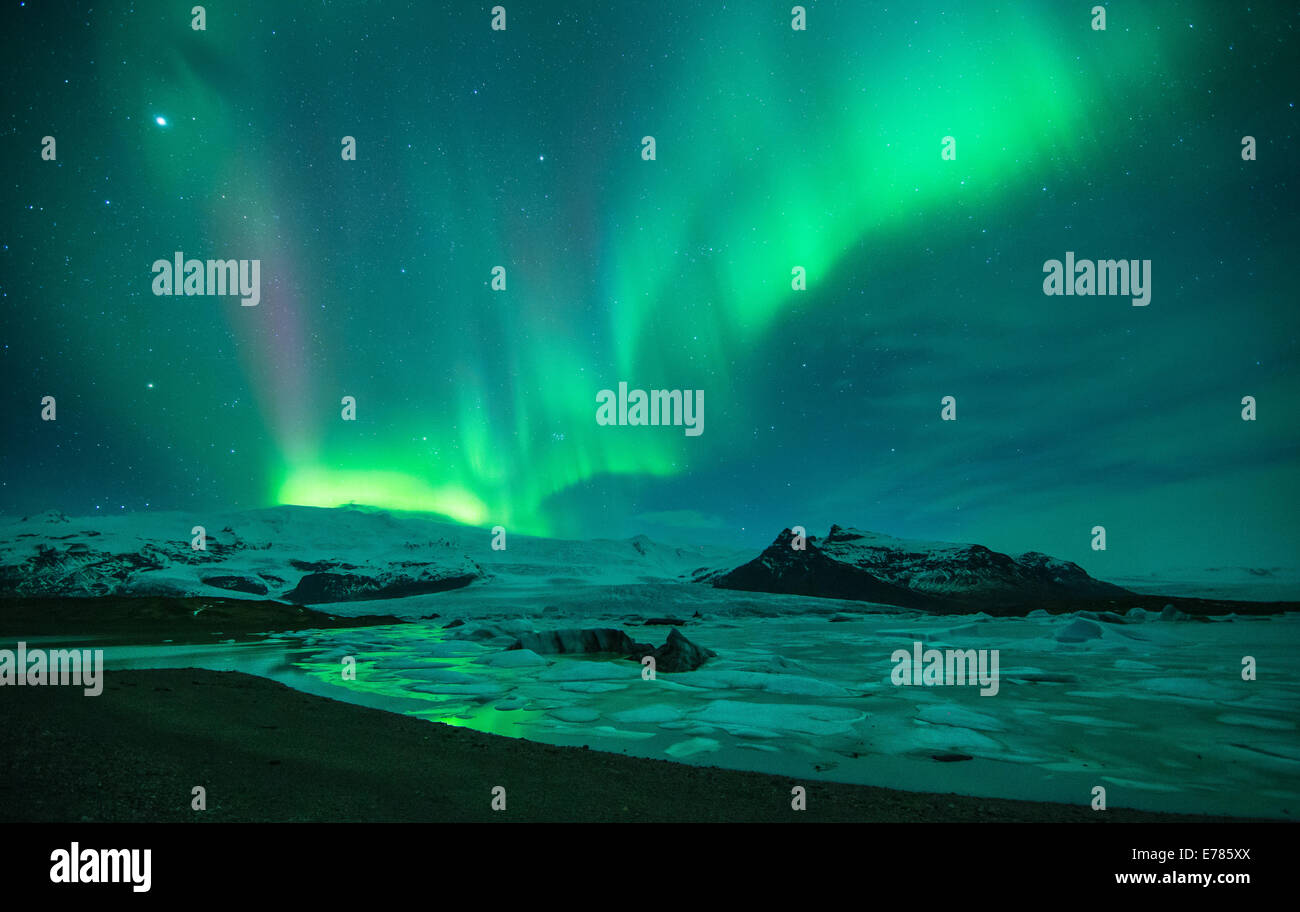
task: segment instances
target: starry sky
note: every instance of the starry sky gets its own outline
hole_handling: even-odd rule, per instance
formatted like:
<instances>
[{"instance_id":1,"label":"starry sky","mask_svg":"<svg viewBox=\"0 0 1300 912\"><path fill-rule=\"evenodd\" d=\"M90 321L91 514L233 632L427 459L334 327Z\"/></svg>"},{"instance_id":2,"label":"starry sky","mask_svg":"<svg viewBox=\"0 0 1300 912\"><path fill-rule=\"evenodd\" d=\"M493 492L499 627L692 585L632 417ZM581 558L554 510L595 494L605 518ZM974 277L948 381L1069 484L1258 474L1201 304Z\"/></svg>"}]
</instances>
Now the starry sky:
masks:
<instances>
[{"instance_id":1,"label":"starry sky","mask_svg":"<svg viewBox=\"0 0 1300 912\"><path fill-rule=\"evenodd\" d=\"M28 4L5 2L9 43L0 188L0 512L120 512L356 503L440 513L462 522L565 537L627 536L759 547L795 523L821 535L832 522L901 535L1048 551L1103 575L1192 566L1295 565L1300 495L1295 249L1296 8L1288 3L1109 2L1106 31L1091 29L1091 2L809 2L807 31L790 29L790 2L508 3L506 31L490 29L490 3L208 3L206 32L190 29L189 3ZM261 300L153 295L151 264L180 250L188 257L260 259ZM705 390L705 431L597 425L595 395L618 386ZM1069 251L1081 258L1152 260L1152 299L1044 296L1043 263ZM1108 552L1091 551L1090 529L1107 527ZM1244 395L1258 398L1258 421L1240 420ZM57 421L39 420L44 395L57 397ZM1242 136L1256 136L1259 160L1242 161ZM940 400L956 397L957 421L940 421ZM356 397L357 421L341 420L341 397ZM791 267L807 269L807 291L791 290ZM356 137L357 161L342 160L340 138ZM43 136L56 137L57 160L40 158ZM642 160L642 136L656 138L656 160ZM940 157L943 136L956 138L956 160ZM490 288L496 265L506 267L506 291Z\"/></svg>"}]
</instances>

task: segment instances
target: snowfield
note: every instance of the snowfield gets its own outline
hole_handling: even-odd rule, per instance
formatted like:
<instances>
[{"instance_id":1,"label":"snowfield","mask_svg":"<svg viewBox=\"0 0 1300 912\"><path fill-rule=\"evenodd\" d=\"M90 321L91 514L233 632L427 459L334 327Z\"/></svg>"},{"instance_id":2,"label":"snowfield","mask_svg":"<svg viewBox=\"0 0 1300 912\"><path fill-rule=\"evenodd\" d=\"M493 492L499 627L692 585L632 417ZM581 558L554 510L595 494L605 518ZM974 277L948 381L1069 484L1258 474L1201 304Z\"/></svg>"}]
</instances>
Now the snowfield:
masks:
<instances>
[{"instance_id":1,"label":"snowfield","mask_svg":"<svg viewBox=\"0 0 1300 912\"><path fill-rule=\"evenodd\" d=\"M366 508L284 507L209 515L158 512L72 518L56 513L0 518L0 595L89 597L102 595L169 596L216 595L235 598L274 598L306 605L403 597L479 583L493 582L546 584L567 580L638 583L649 579L680 579L701 568L717 569L751 556L745 551L661 546L642 536L622 541L571 541L508 535L506 550L492 550L490 532L415 514L398 514ZM205 550L193 548L194 526L203 526Z\"/></svg>"}]
</instances>

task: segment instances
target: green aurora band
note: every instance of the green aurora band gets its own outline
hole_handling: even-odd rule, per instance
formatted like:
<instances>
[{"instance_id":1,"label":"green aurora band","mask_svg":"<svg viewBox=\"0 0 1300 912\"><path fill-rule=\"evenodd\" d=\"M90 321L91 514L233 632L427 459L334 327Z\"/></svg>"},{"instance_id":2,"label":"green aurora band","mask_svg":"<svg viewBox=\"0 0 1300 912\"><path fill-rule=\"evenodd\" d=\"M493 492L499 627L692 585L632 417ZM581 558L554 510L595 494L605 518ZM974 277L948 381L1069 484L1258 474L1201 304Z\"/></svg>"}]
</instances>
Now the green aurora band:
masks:
<instances>
[{"instance_id":1,"label":"green aurora band","mask_svg":"<svg viewBox=\"0 0 1300 912\"><path fill-rule=\"evenodd\" d=\"M1129 26L1146 38L1114 41L1089 69L1069 65L1057 46L1064 24L1045 21L1042 4L1010 4L1000 12L952 12L912 29L910 41L871 42L846 55L844 42L825 32L794 33L781 21L738 16L703 19L700 46L647 89L647 103L663 115L645 120L659 147L656 162L641 162L636 127L624 137L622 158L606 162L618 191L604 226L597 279L544 261L560 251L537 251L542 275L528 273L499 217L484 219L481 201L494 193L485 183L446 197L455 175L409 173L406 184L477 246L507 265L510 285L500 301L478 296L474 308L509 308L518 323L510 334L482 314L458 313L452 333L463 346L454 382L455 426L434 433L434 450L456 456L434 460L396 444L428 428L422 423L346 448L284 446L301 454L285 465L273 496L280 502L330 507L350 502L438 512L467 523L499 522L534 535L556 531L545 507L549 497L602 474L669 476L709 458L709 437L613 433L594 424L594 393L624 378L650 386L701 387L739 423L755 420L739 412L763 408L734 391L723 366L787 319L797 319L800 301L789 285L792 265L805 267L812 287L834 286L837 263L853 250L923 238L927 221L950 219L976 207L1032 195L1042 181L1083 166L1090 145L1064 141L1090 119L1089 101L1118 91L1162 54L1150 11ZM847 5L836 11L836 34L886 35L892 22L866 6ZM940 139L959 137L958 162L939 160ZM549 446L545 429L563 427L568 447ZM603 307L606 319L588 332L586 315ZM482 344L484 336L506 348L506 359ZM528 143L517 125L511 125L509 143ZM1081 46L1095 36L1072 29ZM810 307L831 296L808 295Z\"/></svg>"},{"instance_id":2,"label":"green aurora band","mask_svg":"<svg viewBox=\"0 0 1300 912\"><path fill-rule=\"evenodd\" d=\"M491 33L486 10L461 4L222 4L198 33L173 3L143 0L124 12L58 12L18 43L14 68L25 76L14 141L58 135L58 163L16 154L4 291L23 308L4 316L13 407L60 394L58 426L17 426L3 445L14 509L49 509L33 492L64 491L68 511L362 505L438 513L464 523L552 537L632 534L761 545L782 525L846 522L898 534L1058 553L1095 571L1229 560L1205 529L1217 516L1245 516L1228 537L1238 561L1283 561L1297 526L1296 331L1288 273L1294 259L1286 145L1295 117L1287 48L1293 20L1215 2L1108 3L1108 30L1092 31L1090 5L1038 2L808 3L808 31L791 31L788 5L576 2L510 7L507 31ZM1040 264L1071 249L1086 257L1143 257L1155 263L1152 306L1042 296ZM149 263L179 250L187 256L261 259L261 304L150 296ZM623 381L633 388L705 390L705 434L596 424L596 394ZM1104 520L1123 532L1114 557L1093 555L1079 531ZM1261 421L1240 422L1235 405L1245 393L1259 397ZM962 421L939 424L939 398L960 398ZM1240 161L1242 135L1260 136L1259 162ZM358 160L340 160L340 137L356 136ZM357 421L340 420L343 396L356 397ZM496 265L507 268L507 290L489 287ZM806 269L807 291L791 290L794 266ZM956 138L956 161L941 159L943 137ZM645 135L656 138L656 161L640 157Z\"/></svg>"}]
</instances>

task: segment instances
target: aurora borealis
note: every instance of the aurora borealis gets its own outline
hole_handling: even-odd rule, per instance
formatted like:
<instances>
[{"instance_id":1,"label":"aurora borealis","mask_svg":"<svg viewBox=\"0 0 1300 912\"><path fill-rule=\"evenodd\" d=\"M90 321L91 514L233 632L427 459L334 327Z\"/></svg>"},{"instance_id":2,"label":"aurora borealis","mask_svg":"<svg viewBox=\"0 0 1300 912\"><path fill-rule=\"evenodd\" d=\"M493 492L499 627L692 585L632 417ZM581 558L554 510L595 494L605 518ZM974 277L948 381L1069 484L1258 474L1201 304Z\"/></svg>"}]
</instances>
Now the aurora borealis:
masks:
<instances>
[{"instance_id":1,"label":"aurora borealis","mask_svg":"<svg viewBox=\"0 0 1300 912\"><path fill-rule=\"evenodd\" d=\"M490 30L490 3L240 3L207 4L207 30L192 31L187 5L147 2L62 11L9 5L13 60L5 115L0 334L4 410L0 512L210 510L289 503L422 510L533 534L762 544L793 523L820 534L832 523L1076 559L1096 575L1192 566L1293 564L1300 529L1294 256L1295 9L1281 3L1109 3L1106 31L1090 28L1089 3L808 3L808 30L792 31L788 3L509 3L506 31ZM151 295L149 263L173 254L261 260L261 302ZM1152 261L1150 306L1114 297L1044 297L1042 263L1067 253ZM706 391L706 431L598 425L596 394L618 386ZM1090 552L1088 529L1106 525L1111 550ZM940 421L940 398L956 397L958 421ZM39 420L45 395L57 397L58 421ZM1245 395L1259 400L1259 420L1240 420ZM1241 160L1244 135L1258 138L1258 161ZM342 397L356 397L357 421L340 420ZM41 160L43 136L57 138L57 160ZM343 136L356 137L356 161L340 158ZM806 269L807 291L790 289L794 266ZM506 290L491 290L493 266L506 268ZM656 138L655 160L641 159L642 137ZM956 160L940 158L943 137L955 137Z\"/></svg>"}]
</instances>

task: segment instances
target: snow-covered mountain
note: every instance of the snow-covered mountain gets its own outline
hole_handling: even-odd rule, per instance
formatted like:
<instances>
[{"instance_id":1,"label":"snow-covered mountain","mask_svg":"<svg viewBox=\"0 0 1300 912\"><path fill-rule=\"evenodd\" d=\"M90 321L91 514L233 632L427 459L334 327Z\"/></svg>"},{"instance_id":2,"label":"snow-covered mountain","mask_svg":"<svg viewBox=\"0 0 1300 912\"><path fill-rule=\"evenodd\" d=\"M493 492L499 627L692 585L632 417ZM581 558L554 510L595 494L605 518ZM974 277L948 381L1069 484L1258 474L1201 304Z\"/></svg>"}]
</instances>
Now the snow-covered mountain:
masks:
<instances>
[{"instance_id":1,"label":"snow-covered mountain","mask_svg":"<svg viewBox=\"0 0 1300 912\"><path fill-rule=\"evenodd\" d=\"M1092 578L1079 566L1038 552L1004 555L979 545L916 541L834 526L825 538L808 537L803 551L791 548L792 532L786 529L755 559L750 551L712 546L673 547L642 536L621 540L564 540L507 533L505 550L493 550L491 530L464 526L424 514L392 512L363 507L323 508L283 506L211 515L154 512L70 518L55 512L20 518L0 517L0 597L197 596L277 600L302 605L324 605L422 595L467 587L510 590L511 605L528 593L564 591L570 603L579 591L600 592L605 604L643 602L650 583L661 596L690 601L679 587L693 581L731 590L872 602L939 613L1023 614L1041 608L1051 611L1121 611L1136 607L1159 611L1168 603L1191 614L1268 613L1299 608L1294 602L1238 602L1180 597L1187 589L1146 587L1136 592ZM191 548L193 526L206 529L206 550Z\"/></svg>"},{"instance_id":2,"label":"snow-covered mountain","mask_svg":"<svg viewBox=\"0 0 1300 912\"><path fill-rule=\"evenodd\" d=\"M286 506L212 516L161 512L70 518L58 513L0 520L0 596L70 597L223 595L240 598L268 598L311 604L403 597L457 588L480 582L544 583L549 580L624 582L685 578L700 568L728 566L738 559L735 552L668 547L641 536L627 540L568 541L507 534L505 550L493 551L490 530L467 527L419 514L401 514L365 508L320 508ZM206 550L193 550L191 529L202 524L206 531Z\"/></svg>"},{"instance_id":3,"label":"snow-covered mountain","mask_svg":"<svg viewBox=\"0 0 1300 912\"><path fill-rule=\"evenodd\" d=\"M980 545L907 540L833 525L825 539L808 536L804 549L793 548L794 534L787 528L756 559L709 580L719 588L803 595L874 602L933 611L987 611L1001 613L1075 602L1102 602L1132 595L1127 590L1092 578L1078 565L1034 551L1014 556L996 552Z\"/></svg>"}]
</instances>

